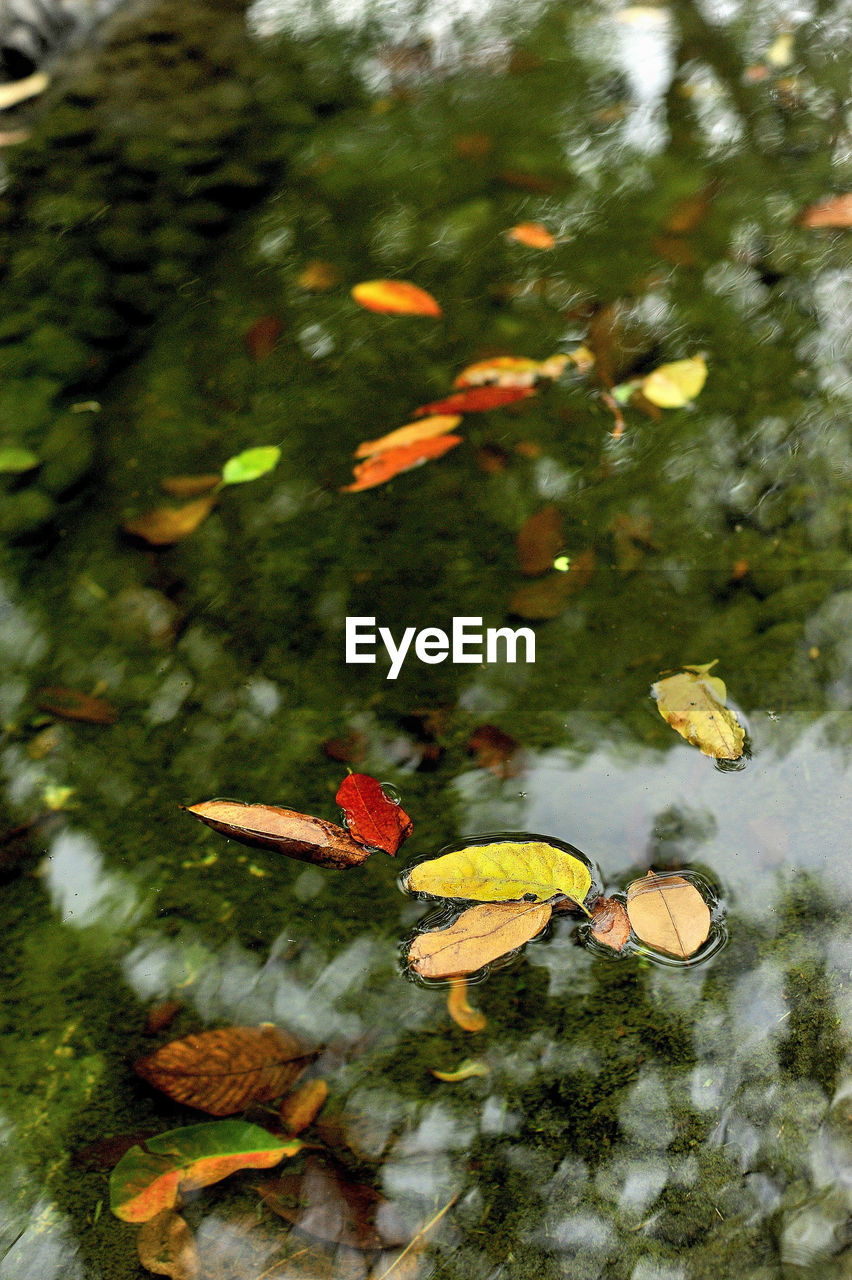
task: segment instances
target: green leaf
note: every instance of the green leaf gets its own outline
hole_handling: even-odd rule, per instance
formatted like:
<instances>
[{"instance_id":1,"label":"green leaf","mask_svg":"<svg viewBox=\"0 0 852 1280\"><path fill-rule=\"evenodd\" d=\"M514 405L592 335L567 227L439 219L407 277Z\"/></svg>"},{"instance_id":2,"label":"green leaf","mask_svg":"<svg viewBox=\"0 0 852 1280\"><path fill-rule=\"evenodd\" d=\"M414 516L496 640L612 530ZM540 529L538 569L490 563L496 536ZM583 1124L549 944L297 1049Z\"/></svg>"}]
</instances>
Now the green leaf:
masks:
<instances>
[{"instance_id":1,"label":"green leaf","mask_svg":"<svg viewBox=\"0 0 852 1280\"><path fill-rule=\"evenodd\" d=\"M126 1152L112 1173L110 1181L110 1206L115 1215L128 1222L145 1222L164 1210L174 1208L180 1193L209 1185L242 1168L269 1168L280 1162L285 1155L294 1155L303 1146L299 1141L283 1142L258 1126L241 1121L224 1120L179 1128L149 1139L144 1147L136 1145Z\"/></svg>"},{"instance_id":2,"label":"green leaf","mask_svg":"<svg viewBox=\"0 0 852 1280\"><path fill-rule=\"evenodd\" d=\"M30 450L19 446L0 447L0 473L13 474L23 473L31 470L40 465L40 460L37 455Z\"/></svg>"},{"instance_id":3,"label":"green leaf","mask_svg":"<svg viewBox=\"0 0 852 1280\"><path fill-rule=\"evenodd\" d=\"M237 484L252 481L263 476L275 468L281 456L281 449L277 446L261 446L248 449L228 460L223 467L222 478L223 485Z\"/></svg>"},{"instance_id":4,"label":"green leaf","mask_svg":"<svg viewBox=\"0 0 852 1280\"><path fill-rule=\"evenodd\" d=\"M590 867L579 852L539 839L519 841L511 840L468 846L415 866L407 877L407 889L435 896L488 902L511 901L534 895L530 900L542 902L562 893L581 905L591 887L592 879Z\"/></svg>"}]
</instances>

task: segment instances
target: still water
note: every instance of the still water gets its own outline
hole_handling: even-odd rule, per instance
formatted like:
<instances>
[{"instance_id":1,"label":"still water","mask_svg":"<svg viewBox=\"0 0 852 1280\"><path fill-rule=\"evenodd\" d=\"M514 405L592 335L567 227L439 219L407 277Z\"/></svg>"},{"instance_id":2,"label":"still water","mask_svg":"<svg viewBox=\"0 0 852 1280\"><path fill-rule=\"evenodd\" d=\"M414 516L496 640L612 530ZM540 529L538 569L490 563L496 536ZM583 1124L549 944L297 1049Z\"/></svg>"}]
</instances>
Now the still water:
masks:
<instances>
[{"instance_id":1,"label":"still water","mask_svg":"<svg viewBox=\"0 0 852 1280\"><path fill-rule=\"evenodd\" d=\"M169 1264L179 1276L589 1280L836 1280L852 1275L852 958L848 819L852 773L852 542L848 231L802 220L802 210L849 187L848 12L827 4L704 5L294 6L258 0L245 15L212 0L123 27L31 113L32 139L8 158L0 335L0 444L30 449L36 464L4 478L0 681L4 906L1 1280L141 1278L137 1228L109 1212L109 1174L130 1144L210 1118L153 1090L131 1068L160 1045L201 1030L275 1024L304 1043L329 1099L282 1175L277 1211L256 1190L280 1170L243 1172L184 1197L197 1259ZM494 831L543 833L582 849L612 894L650 869L693 872L717 897L725 942L699 963L676 966L587 946L577 916L558 915L541 937L469 987L482 1029L466 1031L449 1016L446 986L406 975L405 946L431 907L399 888L409 862ZM222 795L341 820L334 796L348 766L392 784L415 827L401 854L337 872L222 840L178 807ZM446 395L463 366L499 354L543 359L584 344L594 356L515 404L463 416L457 448L364 492L348 492L354 451ZM345 664L346 618L373 617L396 636L463 617L535 631L535 663L406 663ZM662 675L714 659L748 738L736 768L706 758L663 722L649 689ZM226 459L259 444L282 450L274 471L223 491L193 533L158 549L120 530L163 502L163 478L219 472ZM703 355L705 387L682 408L620 402L610 391L664 364ZM375 278L409 279L441 301L442 317L380 315L354 305L351 286ZM546 505L558 512L560 569L522 573L518 533ZM55 714L55 687L107 701L99 724ZM529 247L506 233L530 221L552 232L552 248ZM276 1127L276 1106L253 1105L245 1118Z\"/></svg>"}]
</instances>

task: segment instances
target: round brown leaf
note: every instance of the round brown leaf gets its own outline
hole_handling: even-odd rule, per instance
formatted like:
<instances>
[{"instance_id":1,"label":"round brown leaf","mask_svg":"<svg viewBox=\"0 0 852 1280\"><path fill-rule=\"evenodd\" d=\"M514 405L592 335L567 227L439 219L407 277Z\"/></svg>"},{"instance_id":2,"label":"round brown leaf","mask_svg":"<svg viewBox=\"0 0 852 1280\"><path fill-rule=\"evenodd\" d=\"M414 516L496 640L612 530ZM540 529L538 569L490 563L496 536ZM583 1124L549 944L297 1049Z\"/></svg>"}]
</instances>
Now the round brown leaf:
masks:
<instances>
[{"instance_id":1,"label":"round brown leaf","mask_svg":"<svg viewBox=\"0 0 852 1280\"><path fill-rule=\"evenodd\" d=\"M693 955L703 945L709 934L711 919L709 907L696 887L679 875L657 875L649 871L646 877L631 884L628 890L627 912L632 929L642 941L654 949L685 959Z\"/></svg>"},{"instance_id":2,"label":"round brown leaf","mask_svg":"<svg viewBox=\"0 0 852 1280\"><path fill-rule=\"evenodd\" d=\"M591 935L598 942L618 952L622 950L630 935L630 921L625 907L617 899L601 896L594 905L591 918Z\"/></svg>"},{"instance_id":3,"label":"round brown leaf","mask_svg":"<svg viewBox=\"0 0 852 1280\"><path fill-rule=\"evenodd\" d=\"M138 1255L143 1266L155 1274L168 1276L175 1280L196 1280L200 1272L199 1258L194 1238L188 1225L180 1215L171 1210L165 1210L141 1225L137 1240Z\"/></svg>"}]
</instances>

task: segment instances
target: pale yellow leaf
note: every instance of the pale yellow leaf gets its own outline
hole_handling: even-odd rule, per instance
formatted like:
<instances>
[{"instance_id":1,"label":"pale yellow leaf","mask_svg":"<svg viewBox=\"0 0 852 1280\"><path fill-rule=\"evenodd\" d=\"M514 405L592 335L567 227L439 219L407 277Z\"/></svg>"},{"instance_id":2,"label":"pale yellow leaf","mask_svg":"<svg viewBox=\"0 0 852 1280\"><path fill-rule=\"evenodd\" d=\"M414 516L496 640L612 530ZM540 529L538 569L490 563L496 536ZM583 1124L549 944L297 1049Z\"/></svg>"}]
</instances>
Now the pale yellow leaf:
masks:
<instances>
[{"instance_id":1,"label":"pale yellow leaf","mask_svg":"<svg viewBox=\"0 0 852 1280\"><path fill-rule=\"evenodd\" d=\"M628 889L627 912L633 932L650 947L684 959L694 954L703 944L709 935L711 920L709 907L696 887L679 875L656 875L649 871L647 876L631 884Z\"/></svg>"},{"instance_id":2,"label":"pale yellow leaf","mask_svg":"<svg viewBox=\"0 0 852 1280\"><path fill-rule=\"evenodd\" d=\"M699 747L703 754L720 759L739 759L742 755L745 734L734 713L725 706L726 690L723 680L708 674L710 663L705 666L696 666L655 683L651 690L659 711L668 724L690 743Z\"/></svg>"},{"instance_id":3,"label":"pale yellow leaf","mask_svg":"<svg viewBox=\"0 0 852 1280\"><path fill-rule=\"evenodd\" d=\"M702 355L662 365L642 379L639 384L643 395L649 401L661 408L677 408L682 407L697 396L703 387L707 376L707 365Z\"/></svg>"},{"instance_id":4,"label":"pale yellow leaf","mask_svg":"<svg viewBox=\"0 0 852 1280\"><path fill-rule=\"evenodd\" d=\"M472 973L532 939L545 927L552 913L551 905L522 902L499 902L480 905L466 910L450 926L418 935L411 944L408 959L413 969L424 978L439 978Z\"/></svg>"},{"instance_id":5,"label":"pale yellow leaf","mask_svg":"<svg viewBox=\"0 0 852 1280\"><path fill-rule=\"evenodd\" d=\"M582 857L556 845L539 840L511 840L464 847L414 867L407 878L407 889L435 896L489 902L502 902L521 899L534 894L532 900L541 902L562 893L581 905L591 886L591 870Z\"/></svg>"}]
</instances>

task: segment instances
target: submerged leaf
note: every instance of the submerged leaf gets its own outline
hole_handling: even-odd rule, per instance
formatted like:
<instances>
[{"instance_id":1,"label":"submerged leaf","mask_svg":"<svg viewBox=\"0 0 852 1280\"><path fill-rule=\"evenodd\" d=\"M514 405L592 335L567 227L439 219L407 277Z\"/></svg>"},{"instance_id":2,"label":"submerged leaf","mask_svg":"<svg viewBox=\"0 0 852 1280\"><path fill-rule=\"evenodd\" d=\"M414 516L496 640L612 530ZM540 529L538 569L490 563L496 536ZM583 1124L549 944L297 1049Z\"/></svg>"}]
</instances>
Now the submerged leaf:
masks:
<instances>
[{"instance_id":1,"label":"submerged leaf","mask_svg":"<svg viewBox=\"0 0 852 1280\"><path fill-rule=\"evenodd\" d=\"M622 950L630 935L630 920L624 906L619 900L602 896L594 903L591 918L591 936L600 943L618 952Z\"/></svg>"},{"instance_id":2,"label":"submerged leaf","mask_svg":"<svg viewBox=\"0 0 852 1280\"><path fill-rule=\"evenodd\" d=\"M226 800L213 800L182 808L221 834L248 846L272 849L289 857L323 866L342 868L360 865L369 855L369 851L351 838L343 828L314 817L279 807Z\"/></svg>"},{"instance_id":3,"label":"submerged leaf","mask_svg":"<svg viewBox=\"0 0 852 1280\"><path fill-rule=\"evenodd\" d=\"M357 284L351 291L352 298L361 306L371 311L390 314L440 317L442 313L440 306L430 293L409 282L398 280L373 280Z\"/></svg>"},{"instance_id":4,"label":"submerged leaf","mask_svg":"<svg viewBox=\"0 0 852 1280\"><path fill-rule=\"evenodd\" d=\"M556 238L543 224L535 222L524 222L509 229L506 233L506 237L527 247L541 249L552 249L556 244Z\"/></svg>"},{"instance_id":5,"label":"submerged leaf","mask_svg":"<svg viewBox=\"0 0 852 1280\"><path fill-rule=\"evenodd\" d=\"M487 1018L482 1013L471 1006L468 999L468 983L464 976L450 978L450 988L447 1001L448 1012L457 1025L467 1032L474 1033L484 1030L487 1024Z\"/></svg>"},{"instance_id":6,"label":"submerged leaf","mask_svg":"<svg viewBox=\"0 0 852 1280\"><path fill-rule=\"evenodd\" d=\"M811 228L846 228L852 225L852 192L846 192L829 197L807 207L798 218L800 225Z\"/></svg>"},{"instance_id":7,"label":"submerged leaf","mask_svg":"<svg viewBox=\"0 0 852 1280\"><path fill-rule=\"evenodd\" d=\"M337 267L327 261L316 259L307 263L297 278L296 282L299 287L307 291L318 292L326 291L336 286L340 280L340 273Z\"/></svg>"},{"instance_id":8,"label":"submerged leaf","mask_svg":"<svg viewBox=\"0 0 852 1280\"><path fill-rule=\"evenodd\" d=\"M31 470L40 465L40 459L35 453L28 449L20 446L6 446L0 448L0 474L21 474Z\"/></svg>"},{"instance_id":9,"label":"submerged leaf","mask_svg":"<svg viewBox=\"0 0 852 1280\"><path fill-rule=\"evenodd\" d=\"M479 386L460 391L441 400L421 406L414 411L414 417L418 418L426 415L480 412L494 409L537 394L533 387L503 386Z\"/></svg>"},{"instance_id":10,"label":"submerged leaf","mask_svg":"<svg viewBox=\"0 0 852 1280\"><path fill-rule=\"evenodd\" d=\"M36 696L37 704L40 709L62 719L100 725L112 725L118 721L118 713L115 707L104 699L63 687L46 687L39 690Z\"/></svg>"},{"instance_id":11,"label":"submerged leaf","mask_svg":"<svg viewBox=\"0 0 852 1280\"><path fill-rule=\"evenodd\" d=\"M160 483L163 490L172 496L181 499L191 498L207 492L219 485L221 478L219 473L212 473L195 475L179 475L162 479Z\"/></svg>"},{"instance_id":12,"label":"submerged leaf","mask_svg":"<svg viewBox=\"0 0 852 1280\"><path fill-rule=\"evenodd\" d=\"M650 947L684 959L693 955L703 944L709 935L711 920L709 907L696 887L679 875L656 875L650 870L646 877L631 884L628 890L627 912L631 926L638 937Z\"/></svg>"},{"instance_id":13,"label":"submerged leaf","mask_svg":"<svg viewBox=\"0 0 852 1280\"><path fill-rule=\"evenodd\" d=\"M532 894L531 900L542 902L562 893L582 906L592 882L590 867L579 852L541 839L524 840L507 840L463 847L437 858L419 863L408 874L406 884L408 890L442 897L490 902L516 901Z\"/></svg>"},{"instance_id":14,"label":"submerged leaf","mask_svg":"<svg viewBox=\"0 0 852 1280\"><path fill-rule=\"evenodd\" d=\"M549 504L532 515L524 522L517 536L517 549L519 565L522 573L529 576L539 576L552 569L555 558L564 545L564 534L561 514L555 506Z\"/></svg>"},{"instance_id":15,"label":"submerged leaf","mask_svg":"<svg viewBox=\"0 0 852 1280\"><path fill-rule=\"evenodd\" d=\"M248 449L229 459L224 465L222 475L222 485L230 485L248 482L261 477L274 469L280 459L281 449L277 446L261 446Z\"/></svg>"},{"instance_id":16,"label":"submerged leaf","mask_svg":"<svg viewBox=\"0 0 852 1280\"><path fill-rule=\"evenodd\" d=\"M266 360L273 352L283 329L282 323L279 317L274 315L270 315L258 319L248 330L245 335L245 341L248 351L254 360Z\"/></svg>"},{"instance_id":17,"label":"submerged leaf","mask_svg":"<svg viewBox=\"0 0 852 1280\"><path fill-rule=\"evenodd\" d=\"M361 443L355 452L355 458L369 457L390 449L409 446L431 438L441 436L453 430L462 422L461 415L436 415L405 425L375 440Z\"/></svg>"},{"instance_id":18,"label":"submerged leaf","mask_svg":"<svg viewBox=\"0 0 852 1280\"><path fill-rule=\"evenodd\" d=\"M478 766L489 770L498 777L505 778L516 776L520 769L514 757L519 745L517 741L496 726L489 724L485 724L478 727L473 733L467 743L467 751L476 756L476 762Z\"/></svg>"},{"instance_id":19,"label":"submerged leaf","mask_svg":"<svg viewBox=\"0 0 852 1280\"><path fill-rule=\"evenodd\" d=\"M341 492L357 492L374 487L431 459L439 457L462 442L462 437L455 435L442 435L402 447L386 449L356 465L353 471L355 479L351 484L341 488Z\"/></svg>"},{"instance_id":20,"label":"submerged leaf","mask_svg":"<svg viewBox=\"0 0 852 1280\"><path fill-rule=\"evenodd\" d=\"M234 1114L253 1101L264 1102L284 1095L313 1056L287 1032L272 1026L258 1027L235 1027L196 1033L170 1043L136 1063L134 1068L141 1077L176 1101L217 1116Z\"/></svg>"},{"instance_id":21,"label":"submerged leaf","mask_svg":"<svg viewBox=\"0 0 852 1280\"><path fill-rule=\"evenodd\" d=\"M393 857L405 839L412 833L413 823L401 806L390 799L376 779L364 774L350 773L341 783L336 796L337 802L344 811L350 835L361 844L381 849Z\"/></svg>"},{"instance_id":22,"label":"submerged leaf","mask_svg":"<svg viewBox=\"0 0 852 1280\"><path fill-rule=\"evenodd\" d=\"M243 1168L266 1168L274 1166L286 1155L294 1154L302 1147L300 1142L284 1143L260 1127L241 1121L220 1121L179 1128L147 1140L145 1149L136 1145L125 1153L113 1172L110 1181L110 1202L112 1211L121 1219L131 1222L146 1222L164 1210L173 1209L181 1193L210 1185Z\"/></svg>"},{"instance_id":23,"label":"submerged leaf","mask_svg":"<svg viewBox=\"0 0 852 1280\"><path fill-rule=\"evenodd\" d=\"M200 1273L200 1263L194 1237L189 1227L183 1218L172 1210L164 1210L143 1224L137 1236L137 1251L144 1267L155 1274L168 1276L173 1280L196 1280Z\"/></svg>"},{"instance_id":24,"label":"submerged leaf","mask_svg":"<svg viewBox=\"0 0 852 1280\"><path fill-rule=\"evenodd\" d=\"M163 507L152 510L123 525L123 531L153 546L169 546L180 541L194 532L213 510L217 498L211 495L197 499L180 508Z\"/></svg>"},{"instance_id":25,"label":"submerged leaf","mask_svg":"<svg viewBox=\"0 0 852 1280\"><path fill-rule=\"evenodd\" d=\"M455 1071L443 1071L430 1067L431 1074L443 1082L459 1082L473 1078L487 1078L490 1073L490 1069L486 1063L477 1060L465 1059Z\"/></svg>"},{"instance_id":26,"label":"submerged leaf","mask_svg":"<svg viewBox=\"0 0 852 1280\"><path fill-rule=\"evenodd\" d=\"M409 950L408 961L415 972L426 978L440 978L473 973L498 958L520 947L540 933L550 919L553 910L549 904L533 904L526 902L496 902L469 908L448 927L421 934L414 939Z\"/></svg>"},{"instance_id":27,"label":"submerged leaf","mask_svg":"<svg viewBox=\"0 0 852 1280\"><path fill-rule=\"evenodd\" d=\"M323 1079L313 1079L306 1082L285 1098L278 1112L289 1134L295 1136L311 1125L323 1107L328 1097L328 1086Z\"/></svg>"},{"instance_id":28,"label":"submerged leaf","mask_svg":"<svg viewBox=\"0 0 852 1280\"><path fill-rule=\"evenodd\" d=\"M724 681L708 674L715 661L705 665L687 666L683 672L655 683L651 690L659 711L668 724L691 744L699 747L703 754L721 759L739 759L742 755L745 734L734 713L725 705L727 694Z\"/></svg>"},{"instance_id":29,"label":"submerged leaf","mask_svg":"<svg viewBox=\"0 0 852 1280\"><path fill-rule=\"evenodd\" d=\"M405 1243L410 1235L400 1220L393 1204L368 1185L353 1181L338 1164L311 1156L306 1161L304 1174L280 1176L256 1187L267 1207L306 1234L325 1242L363 1251L378 1250Z\"/></svg>"},{"instance_id":30,"label":"submerged leaf","mask_svg":"<svg viewBox=\"0 0 852 1280\"><path fill-rule=\"evenodd\" d=\"M707 376L707 364L702 355L662 365L642 379L639 384L640 389L645 398L653 404L662 408L677 408L682 407L697 396L703 387Z\"/></svg>"},{"instance_id":31,"label":"submerged leaf","mask_svg":"<svg viewBox=\"0 0 852 1280\"><path fill-rule=\"evenodd\" d=\"M596 558L594 550L586 550L570 559L567 569L552 573L534 582L524 584L514 592L509 602L509 612L530 620L543 620L558 617L564 610L571 596L586 586L595 572Z\"/></svg>"}]
</instances>

